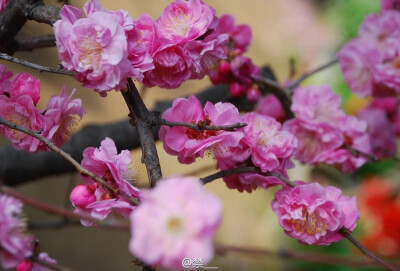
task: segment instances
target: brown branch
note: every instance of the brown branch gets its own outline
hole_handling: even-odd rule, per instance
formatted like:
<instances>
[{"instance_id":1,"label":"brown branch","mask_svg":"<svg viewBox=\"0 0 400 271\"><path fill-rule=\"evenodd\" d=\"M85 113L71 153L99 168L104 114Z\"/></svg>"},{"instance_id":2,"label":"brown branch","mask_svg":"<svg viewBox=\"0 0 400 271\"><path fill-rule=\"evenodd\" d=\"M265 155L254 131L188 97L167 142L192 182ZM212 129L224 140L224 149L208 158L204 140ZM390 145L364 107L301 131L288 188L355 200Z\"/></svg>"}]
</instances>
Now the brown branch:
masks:
<instances>
[{"instance_id":1,"label":"brown branch","mask_svg":"<svg viewBox=\"0 0 400 271\"><path fill-rule=\"evenodd\" d=\"M12 129L17 130L28 135L33 137L39 140L45 144L49 149L61 156L75 167L78 172L84 176L88 176L100 184L105 188L124 197L131 203L138 206L139 202L137 199L131 197L124 192L123 191L114 189L113 187L104 180L92 172L88 170L82 166L67 153L58 147L51 141L37 133L4 119L0 118L0 124L4 125Z\"/></svg>"},{"instance_id":2,"label":"brown branch","mask_svg":"<svg viewBox=\"0 0 400 271\"><path fill-rule=\"evenodd\" d=\"M290 187L294 187L297 185L291 181L283 176L277 173L273 172L262 172L260 168L254 167L237 167L237 168L226 170L222 170L218 172L208 176L200 179L203 183L204 184L206 184L216 179L221 178L232 175L246 173L256 173L265 176L272 176L277 178Z\"/></svg>"},{"instance_id":3,"label":"brown branch","mask_svg":"<svg viewBox=\"0 0 400 271\"><path fill-rule=\"evenodd\" d=\"M281 103L286 115L286 118L289 119L293 118L294 116L293 112L291 110L291 98L286 89L281 86L275 81L261 76L258 76L253 78L253 79L260 88L262 90L269 92L277 97Z\"/></svg>"},{"instance_id":4,"label":"brown branch","mask_svg":"<svg viewBox=\"0 0 400 271\"><path fill-rule=\"evenodd\" d=\"M56 45L55 39L55 35L49 34L51 35L46 35L34 37L20 37L15 39L17 48L15 49L18 51L31 51L35 49L41 48L52 47Z\"/></svg>"},{"instance_id":5,"label":"brown branch","mask_svg":"<svg viewBox=\"0 0 400 271\"><path fill-rule=\"evenodd\" d=\"M366 267L378 265L368 258L363 258L355 256L339 256L319 253L313 252L311 253L299 252L286 249L281 249L277 251L274 251L262 248L248 247L243 247L230 245L220 244L215 244L216 253L221 254L229 253L229 252L246 254L256 256L268 256L291 260L308 262L313 263L327 264L334 265L339 265L353 267Z\"/></svg>"},{"instance_id":6,"label":"brown branch","mask_svg":"<svg viewBox=\"0 0 400 271\"><path fill-rule=\"evenodd\" d=\"M34 69L38 70L40 72L44 72L55 73L65 75L73 76L75 74L72 72L70 72L63 69L61 67L55 68L48 67L39 65L25 60L10 56L10 55L4 53L0 53L0 59L15 63Z\"/></svg>"},{"instance_id":7,"label":"brown branch","mask_svg":"<svg viewBox=\"0 0 400 271\"><path fill-rule=\"evenodd\" d=\"M142 151L142 163L144 163L147 169L150 186L154 187L157 181L162 178L162 174L159 160L152 129L152 114L149 112L139 94L137 89L132 80L129 77L128 82L128 89L121 91L130 112L131 124L135 126L137 130L139 137L141 147Z\"/></svg>"},{"instance_id":8,"label":"brown branch","mask_svg":"<svg viewBox=\"0 0 400 271\"><path fill-rule=\"evenodd\" d=\"M333 59L327 63L320 66L312 70L305 73L301 76L295 81L290 85L287 88L287 89L292 90L296 87L303 81L309 77L320 71L321 71L337 63L338 61L337 59Z\"/></svg>"},{"instance_id":9,"label":"brown branch","mask_svg":"<svg viewBox=\"0 0 400 271\"><path fill-rule=\"evenodd\" d=\"M20 200L26 204L38 209L45 211L45 212L65 217L72 219L80 219L89 221L94 223L105 229L110 229L125 230L129 232L130 228L129 224L124 224L104 221L96 219L88 215L75 213L68 209L55 206L49 204L31 197L25 195L21 193L16 190L6 186L0 186L0 192L4 193Z\"/></svg>"},{"instance_id":10,"label":"brown branch","mask_svg":"<svg viewBox=\"0 0 400 271\"><path fill-rule=\"evenodd\" d=\"M222 130L227 131L233 131L236 129L241 128L247 126L247 124L245 123L238 123L230 125L218 126L204 125L191 123L183 122L176 122L168 121L164 119L160 118L156 118L154 121L155 126L156 125L163 125L171 127L180 126L186 127L196 131L206 131L204 130L218 131Z\"/></svg>"},{"instance_id":11,"label":"brown branch","mask_svg":"<svg viewBox=\"0 0 400 271\"><path fill-rule=\"evenodd\" d=\"M31 259L32 261L37 263L41 265L49 268L50 269L57 271L73 271L73 270L62 266L58 264L53 263L46 261L43 260L36 256L32 256Z\"/></svg>"},{"instance_id":12,"label":"brown branch","mask_svg":"<svg viewBox=\"0 0 400 271\"><path fill-rule=\"evenodd\" d=\"M354 148L348 144L344 144L344 148L346 148L352 155L357 157L359 156L363 156L372 162L376 162L380 160L376 157L372 155L358 150Z\"/></svg>"}]
</instances>

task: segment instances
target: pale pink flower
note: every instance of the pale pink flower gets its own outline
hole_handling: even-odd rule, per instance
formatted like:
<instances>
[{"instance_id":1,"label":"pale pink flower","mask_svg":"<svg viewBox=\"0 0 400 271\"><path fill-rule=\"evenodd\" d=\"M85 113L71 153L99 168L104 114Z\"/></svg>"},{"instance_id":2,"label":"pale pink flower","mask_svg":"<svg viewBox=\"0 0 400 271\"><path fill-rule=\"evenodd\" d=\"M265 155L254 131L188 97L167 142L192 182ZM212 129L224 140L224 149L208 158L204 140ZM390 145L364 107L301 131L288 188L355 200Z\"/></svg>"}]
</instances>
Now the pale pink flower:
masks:
<instances>
[{"instance_id":1,"label":"pale pink flower","mask_svg":"<svg viewBox=\"0 0 400 271\"><path fill-rule=\"evenodd\" d=\"M344 238L344 236L339 232L342 227L344 227L351 231L355 228L356 222L359 218L359 212L356 206L356 202L355 197L351 198L343 195L339 189L331 186L324 188L320 184L316 183L307 184L302 182L298 182L296 188L284 187L275 194L275 198L271 203L273 211L277 214L279 223L282 227L287 235L298 240L299 243L311 245L329 245Z\"/></svg>"},{"instance_id":2,"label":"pale pink flower","mask_svg":"<svg viewBox=\"0 0 400 271\"><path fill-rule=\"evenodd\" d=\"M153 55L155 50L157 49L156 44L160 42L158 36L156 39L156 27L155 23L150 15L146 14L141 14L135 21L135 28L139 31L140 35L139 43L143 44L144 48L145 47L147 52L151 55Z\"/></svg>"},{"instance_id":3,"label":"pale pink flower","mask_svg":"<svg viewBox=\"0 0 400 271\"><path fill-rule=\"evenodd\" d=\"M22 95L29 95L34 103L36 105L40 98L40 80L35 78L35 77L28 73L18 73L13 79L11 85L11 87L7 91L10 97L12 97Z\"/></svg>"},{"instance_id":4,"label":"pale pink flower","mask_svg":"<svg viewBox=\"0 0 400 271\"><path fill-rule=\"evenodd\" d=\"M140 190L130 183L135 180L136 170L131 160L130 152L127 149L118 154L114 141L108 137L101 142L100 148L96 148L90 147L85 149L83 153L83 159L81 163L84 167L106 180L116 191L121 191L134 198L140 198ZM76 208L76 212L88 214L95 218L103 220L113 211L118 214L124 216L128 216L134 207L123 197L118 194L103 188L102 186L95 182L89 177L82 177L87 184L86 189L80 186L71 192L70 199ZM84 226L92 226L93 224L87 221L81 221Z\"/></svg>"},{"instance_id":5,"label":"pale pink flower","mask_svg":"<svg viewBox=\"0 0 400 271\"><path fill-rule=\"evenodd\" d=\"M0 95L1 95L8 91L8 90L11 85L11 80L9 80L13 74L14 73L10 71L6 71L6 66L1 64L0 65Z\"/></svg>"},{"instance_id":6,"label":"pale pink flower","mask_svg":"<svg viewBox=\"0 0 400 271\"><path fill-rule=\"evenodd\" d=\"M295 114L297 119L307 122L321 123L322 122L331 122L340 117L342 117L345 115L341 107L341 98L338 94L334 94L331 88L327 85L320 85L318 86L310 86L306 87L296 88L294 92L292 106L291 104L291 109Z\"/></svg>"},{"instance_id":7,"label":"pale pink flower","mask_svg":"<svg viewBox=\"0 0 400 271\"><path fill-rule=\"evenodd\" d=\"M132 235L129 246L129 249L131 253L142 260L149 265L162 267L175 270L182 268L182 260L185 258L203 258L205 266L212 259L214 251L213 246L213 239L215 232L221 221L222 217L222 204L218 198L204 190L202 184L198 179L191 177L171 177L158 182L156 187L149 191L144 191L142 196L141 203L131 215L131 229Z\"/></svg>"},{"instance_id":8,"label":"pale pink flower","mask_svg":"<svg viewBox=\"0 0 400 271\"><path fill-rule=\"evenodd\" d=\"M381 9L384 10L389 10L391 9L396 10L400 10L400 1L398 0L382 0L380 1Z\"/></svg>"},{"instance_id":9,"label":"pale pink flower","mask_svg":"<svg viewBox=\"0 0 400 271\"><path fill-rule=\"evenodd\" d=\"M380 158L388 158L392 157L396 154L397 148L396 129L394 124L390 122L386 113L383 109L370 107L368 107L363 110L357 114L359 118L367 122L368 125L367 130L370 139L371 149L373 156Z\"/></svg>"},{"instance_id":10,"label":"pale pink flower","mask_svg":"<svg viewBox=\"0 0 400 271\"><path fill-rule=\"evenodd\" d=\"M149 87L156 86L173 89L178 87L184 82L191 77L192 73L192 60L186 53L181 46L177 45L165 48L155 52L153 56L154 63L155 67L153 70L147 71L144 75L143 84Z\"/></svg>"},{"instance_id":11,"label":"pale pink flower","mask_svg":"<svg viewBox=\"0 0 400 271\"><path fill-rule=\"evenodd\" d=\"M250 44L252 38L252 34L251 29L248 25L244 24L235 25L235 18L231 15L224 14L226 15L221 16L216 31L219 33L225 33L229 35L232 46L239 54L246 52L248 47Z\"/></svg>"},{"instance_id":12,"label":"pale pink flower","mask_svg":"<svg viewBox=\"0 0 400 271\"><path fill-rule=\"evenodd\" d=\"M238 145L240 140L243 136L243 133L239 131L232 132L224 131L213 131L209 130L203 131L196 131L186 127L178 126L173 127L161 126L159 133L160 139L163 143L164 148L166 152L172 155L177 155L179 162L187 164L192 163L198 157L203 157L206 150L212 149L213 147L218 145L222 148L234 147ZM207 102L204 109L197 98L191 94L188 99L182 98L178 98L174 100L172 107L168 109L163 113L162 117L169 121L185 122L203 125L211 125L215 126L235 124L240 122L239 112L235 106L229 103L218 103L214 105Z\"/></svg>"},{"instance_id":13,"label":"pale pink flower","mask_svg":"<svg viewBox=\"0 0 400 271\"><path fill-rule=\"evenodd\" d=\"M400 13L397 11L388 10L366 16L364 20L359 29L359 35L363 40L364 43L367 43L380 50L385 51L387 50L386 46L390 43L393 38L398 38L400 35Z\"/></svg>"},{"instance_id":14,"label":"pale pink flower","mask_svg":"<svg viewBox=\"0 0 400 271\"><path fill-rule=\"evenodd\" d=\"M342 131L328 123L309 123L295 118L285 122L284 128L292 134L298 139L298 146L296 150L295 157L297 159L308 164L313 164L318 162L321 154L332 151L344 144L344 136Z\"/></svg>"},{"instance_id":15,"label":"pale pink flower","mask_svg":"<svg viewBox=\"0 0 400 271\"><path fill-rule=\"evenodd\" d=\"M16 266L16 271L48 271L53 270L49 268L36 262L32 262L32 260L28 259L27 259L20 263L19 263L17 267ZM42 252L37 256L41 261L43 261L47 262L51 264L55 264L58 262L50 257L49 257L48 253Z\"/></svg>"},{"instance_id":16,"label":"pale pink flower","mask_svg":"<svg viewBox=\"0 0 400 271\"><path fill-rule=\"evenodd\" d=\"M251 153L251 158L254 165L258 167L264 172L271 171L279 167L282 160L289 158L293 155L297 146L297 140L293 135L286 131L282 131L281 124L271 117L251 112L242 116L242 122L247 123L247 126L243 127L244 135L243 141L250 147Z\"/></svg>"},{"instance_id":17,"label":"pale pink flower","mask_svg":"<svg viewBox=\"0 0 400 271\"><path fill-rule=\"evenodd\" d=\"M0 194L0 264L6 269L17 267L18 263L31 256L33 252L33 237L24 232L26 227L22 212L23 204L21 201L7 195Z\"/></svg>"},{"instance_id":18,"label":"pale pink flower","mask_svg":"<svg viewBox=\"0 0 400 271\"><path fill-rule=\"evenodd\" d=\"M183 44L188 41L196 39L206 33L208 29L215 19L215 11L200 0L176 0L165 8L162 14L156 23L157 29L160 35L176 44Z\"/></svg>"},{"instance_id":19,"label":"pale pink flower","mask_svg":"<svg viewBox=\"0 0 400 271\"><path fill-rule=\"evenodd\" d=\"M266 115L272 117L277 120L277 121L282 122L286 119L286 115L285 113L282 105L278 98L274 95L269 94L261 98L256 105L255 110L255 112L262 115Z\"/></svg>"},{"instance_id":20,"label":"pale pink flower","mask_svg":"<svg viewBox=\"0 0 400 271\"><path fill-rule=\"evenodd\" d=\"M72 100L72 95L76 92L75 88L67 98L65 87L63 87L60 95L56 96L52 96L49 100L46 108L44 112L45 126L43 133L43 137L44 136L55 143L59 147L65 144L69 140L76 128L80 119L86 111L82 108L80 99L76 99Z\"/></svg>"},{"instance_id":21,"label":"pale pink flower","mask_svg":"<svg viewBox=\"0 0 400 271\"><path fill-rule=\"evenodd\" d=\"M0 13L1 13L5 10L7 3L11 0L0 0Z\"/></svg>"},{"instance_id":22,"label":"pale pink flower","mask_svg":"<svg viewBox=\"0 0 400 271\"><path fill-rule=\"evenodd\" d=\"M370 96L373 91L373 85L372 68L378 63L382 62L382 54L376 49L360 38L356 38L349 42L339 51L338 55L339 64L342 71L344 80L352 91L363 97Z\"/></svg>"},{"instance_id":23,"label":"pale pink flower","mask_svg":"<svg viewBox=\"0 0 400 271\"><path fill-rule=\"evenodd\" d=\"M127 78L131 75L132 67L128 57L128 43L124 28L120 24L117 20L114 15L102 10L93 12L96 6L90 8L87 5L85 11L89 13L87 18L82 18L79 9L73 7L65 4L60 13L61 19L54 24L54 30L59 54L62 64L66 69L78 73L75 77L78 81L82 82L85 87L93 88L101 94L105 96L105 92L116 88L118 89L126 87Z\"/></svg>"},{"instance_id":24,"label":"pale pink flower","mask_svg":"<svg viewBox=\"0 0 400 271\"><path fill-rule=\"evenodd\" d=\"M0 116L5 119L25 128L38 132L43 128L44 118L36 108L30 95L21 95L8 98L6 95L0 95ZM37 152L39 148L43 148L43 143L37 139L19 131L0 125L0 133L9 139L15 148L25 150L29 152Z\"/></svg>"}]
</instances>

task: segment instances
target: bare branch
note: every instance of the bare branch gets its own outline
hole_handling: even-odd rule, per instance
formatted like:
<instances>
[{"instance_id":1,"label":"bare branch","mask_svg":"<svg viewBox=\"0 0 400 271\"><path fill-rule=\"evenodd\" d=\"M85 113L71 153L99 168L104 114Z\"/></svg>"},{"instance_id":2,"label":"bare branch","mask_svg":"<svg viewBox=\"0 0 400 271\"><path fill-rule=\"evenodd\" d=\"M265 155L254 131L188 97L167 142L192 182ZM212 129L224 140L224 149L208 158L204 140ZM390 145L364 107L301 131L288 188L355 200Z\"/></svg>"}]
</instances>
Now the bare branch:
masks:
<instances>
[{"instance_id":1,"label":"bare branch","mask_svg":"<svg viewBox=\"0 0 400 271\"><path fill-rule=\"evenodd\" d=\"M158 125L163 125L171 127L180 126L186 127L196 131L206 131L204 130L218 131L222 130L227 131L233 131L236 129L241 128L247 126L247 124L245 123L238 123L230 125L218 126L205 125L189 123L185 122L176 122L168 121L164 119L159 118L155 120L155 124Z\"/></svg>"},{"instance_id":2,"label":"bare branch","mask_svg":"<svg viewBox=\"0 0 400 271\"><path fill-rule=\"evenodd\" d=\"M55 36L51 34L50 35L46 35L35 37L20 37L15 39L17 46L17 51L31 51L35 49L41 48L52 47L56 45L55 40Z\"/></svg>"},{"instance_id":3,"label":"bare branch","mask_svg":"<svg viewBox=\"0 0 400 271\"><path fill-rule=\"evenodd\" d=\"M121 195L134 205L138 205L139 201L136 199L131 197L124 192L120 190L116 189L104 180L92 172L88 170L82 166L67 153L58 147L51 141L37 133L4 119L0 118L0 123L12 129L17 130L28 135L33 137L39 140L45 144L49 149L61 156L75 167L78 172L84 176L88 176L100 184L105 188L114 193Z\"/></svg>"}]
</instances>

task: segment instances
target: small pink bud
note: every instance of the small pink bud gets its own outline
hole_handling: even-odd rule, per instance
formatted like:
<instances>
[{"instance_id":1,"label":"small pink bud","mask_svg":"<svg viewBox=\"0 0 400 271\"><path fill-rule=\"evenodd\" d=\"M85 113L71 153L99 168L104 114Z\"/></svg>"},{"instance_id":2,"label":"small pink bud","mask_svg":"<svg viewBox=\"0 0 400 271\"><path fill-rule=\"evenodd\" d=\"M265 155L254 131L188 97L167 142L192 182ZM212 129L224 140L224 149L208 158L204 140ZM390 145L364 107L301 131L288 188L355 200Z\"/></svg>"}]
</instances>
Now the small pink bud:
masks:
<instances>
[{"instance_id":1,"label":"small pink bud","mask_svg":"<svg viewBox=\"0 0 400 271\"><path fill-rule=\"evenodd\" d=\"M221 61L218 68L218 72L223 73L221 74L225 74L231 71L230 63L226 61Z\"/></svg>"},{"instance_id":2,"label":"small pink bud","mask_svg":"<svg viewBox=\"0 0 400 271\"><path fill-rule=\"evenodd\" d=\"M253 86L248 89L246 95L247 93L247 98L250 102L254 103L258 101L261 95L260 91L257 86Z\"/></svg>"},{"instance_id":3,"label":"small pink bud","mask_svg":"<svg viewBox=\"0 0 400 271\"><path fill-rule=\"evenodd\" d=\"M75 206L83 208L97 200L92 190L87 186L85 185L77 185L72 191L70 195L70 200L73 204Z\"/></svg>"},{"instance_id":4,"label":"small pink bud","mask_svg":"<svg viewBox=\"0 0 400 271\"><path fill-rule=\"evenodd\" d=\"M18 73L14 78L12 82L11 88L8 90L9 94L11 97L21 95L29 95L32 99L35 105L39 101L40 97L40 80L35 78L35 77L28 73Z\"/></svg>"},{"instance_id":5,"label":"small pink bud","mask_svg":"<svg viewBox=\"0 0 400 271\"><path fill-rule=\"evenodd\" d=\"M234 82L236 83L231 84L229 90L232 97L241 97L245 94L245 90L244 85L243 87L240 83Z\"/></svg>"},{"instance_id":6,"label":"small pink bud","mask_svg":"<svg viewBox=\"0 0 400 271\"><path fill-rule=\"evenodd\" d=\"M27 259L23 261L18 264L16 268L16 271L31 271L33 267L33 264L31 260Z\"/></svg>"}]
</instances>

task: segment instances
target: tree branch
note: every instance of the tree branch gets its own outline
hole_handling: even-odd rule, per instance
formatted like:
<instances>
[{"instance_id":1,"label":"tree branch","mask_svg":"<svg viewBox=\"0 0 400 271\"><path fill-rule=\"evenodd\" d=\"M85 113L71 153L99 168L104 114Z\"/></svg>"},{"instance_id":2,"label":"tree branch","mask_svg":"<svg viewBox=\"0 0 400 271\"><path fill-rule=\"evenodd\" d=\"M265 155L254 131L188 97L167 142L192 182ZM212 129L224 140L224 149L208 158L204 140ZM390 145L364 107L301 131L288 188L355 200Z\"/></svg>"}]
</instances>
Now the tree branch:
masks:
<instances>
[{"instance_id":1,"label":"tree branch","mask_svg":"<svg viewBox=\"0 0 400 271\"><path fill-rule=\"evenodd\" d=\"M245 123L238 123L230 125L218 126L204 125L191 123L183 122L176 122L168 121L164 119L160 118L156 118L153 123L156 125L163 125L171 127L181 126L189 128L196 131L206 131L204 130L218 131L222 130L227 131L233 131L239 128L241 128L247 126L247 124Z\"/></svg>"},{"instance_id":2,"label":"tree branch","mask_svg":"<svg viewBox=\"0 0 400 271\"><path fill-rule=\"evenodd\" d=\"M33 137L39 140L45 144L48 148L62 157L75 167L78 172L84 176L88 176L92 179L100 184L105 188L112 192L120 195L126 199L134 205L138 205L139 201L136 199L131 197L124 192L118 189L116 189L104 180L95 174L84 167L67 153L58 147L51 141L37 133L4 119L0 118L0 124L4 125L12 129L17 130L28 135Z\"/></svg>"},{"instance_id":3,"label":"tree branch","mask_svg":"<svg viewBox=\"0 0 400 271\"><path fill-rule=\"evenodd\" d=\"M50 34L51 35L46 35L34 37L23 37L15 38L17 48L15 49L18 51L31 51L35 49L42 48L51 47L56 46L55 37L54 35Z\"/></svg>"},{"instance_id":4,"label":"tree branch","mask_svg":"<svg viewBox=\"0 0 400 271\"><path fill-rule=\"evenodd\" d=\"M25 60L10 56L10 55L4 53L0 53L0 59L15 63L34 69L38 70L40 72L46 72L55 73L59 74L72 76L76 74L75 73L68 71L67 71L60 67L56 68L53 68L39 65Z\"/></svg>"}]
</instances>

